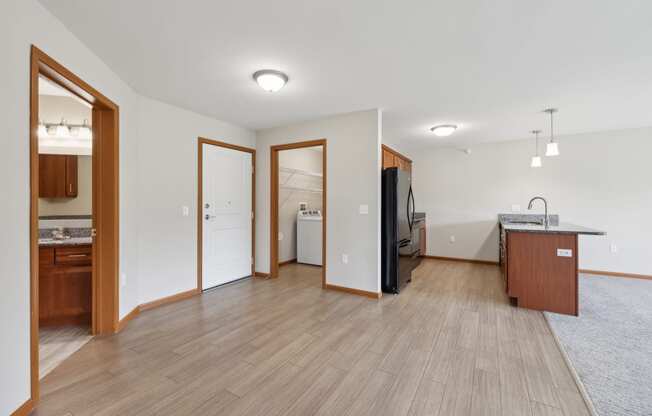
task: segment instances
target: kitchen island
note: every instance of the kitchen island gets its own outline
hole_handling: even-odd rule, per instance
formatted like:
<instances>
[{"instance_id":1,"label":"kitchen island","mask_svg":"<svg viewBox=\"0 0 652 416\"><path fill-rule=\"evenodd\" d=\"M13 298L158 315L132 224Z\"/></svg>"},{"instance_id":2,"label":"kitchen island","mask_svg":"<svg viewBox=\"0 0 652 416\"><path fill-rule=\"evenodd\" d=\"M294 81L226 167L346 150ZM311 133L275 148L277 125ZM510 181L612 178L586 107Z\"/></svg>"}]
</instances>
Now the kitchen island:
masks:
<instances>
[{"instance_id":1,"label":"kitchen island","mask_svg":"<svg viewBox=\"0 0 652 416\"><path fill-rule=\"evenodd\" d=\"M544 225L544 215L499 214L500 238L500 264L508 295L518 307L547 311L578 316L579 311L578 298L578 235L604 235L604 232L571 224L559 223L557 215L549 216L549 225Z\"/></svg>"}]
</instances>

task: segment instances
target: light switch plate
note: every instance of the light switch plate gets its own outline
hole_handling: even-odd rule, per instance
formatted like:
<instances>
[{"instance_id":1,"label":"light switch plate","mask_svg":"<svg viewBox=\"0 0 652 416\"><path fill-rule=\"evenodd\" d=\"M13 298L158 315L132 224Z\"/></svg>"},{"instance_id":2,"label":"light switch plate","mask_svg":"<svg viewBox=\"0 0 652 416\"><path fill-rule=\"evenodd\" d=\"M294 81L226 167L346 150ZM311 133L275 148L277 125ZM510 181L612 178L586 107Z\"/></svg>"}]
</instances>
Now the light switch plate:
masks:
<instances>
[{"instance_id":1,"label":"light switch plate","mask_svg":"<svg viewBox=\"0 0 652 416\"><path fill-rule=\"evenodd\" d=\"M363 215L367 215L369 212L369 206L367 205L360 205L359 208L359 213Z\"/></svg>"},{"instance_id":2,"label":"light switch plate","mask_svg":"<svg viewBox=\"0 0 652 416\"><path fill-rule=\"evenodd\" d=\"M185 217L189 216L189 207L187 206L182 206L182 215Z\"/></svg>"},{"instance_id":3,"label":"light switch plate","mask_svg":"<svg viewBox=\"0 0 652 416\"><path fill-rule=\"evenodd\" d=\"M557 256L560 257L571 257L573 256L573 252L572 249L557 249Z\"/></svg>"}]
</instances>

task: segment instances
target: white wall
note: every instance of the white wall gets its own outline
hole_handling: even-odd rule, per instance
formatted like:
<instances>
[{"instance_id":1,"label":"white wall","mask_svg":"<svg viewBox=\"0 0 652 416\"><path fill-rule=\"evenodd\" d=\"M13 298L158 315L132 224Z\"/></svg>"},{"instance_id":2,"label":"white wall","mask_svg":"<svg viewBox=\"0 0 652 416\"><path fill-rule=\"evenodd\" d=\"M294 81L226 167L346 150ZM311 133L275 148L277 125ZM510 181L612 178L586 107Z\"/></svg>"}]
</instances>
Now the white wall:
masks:
<instances>
[{"instance_id":1,"label":"white wall","mask_svg":"<svg viewBox=\"0 0 652 416\"><path fill-rule=\"evenodd\" d=\"M136 152L136 138L134 94L101 60L92 53L59 22L34 0L4 0L0 8L0 49L3 61L0 70L0 113L2 160L0 164L0 187L6 197L0 207L1 249L0 274L3 289L0 293L0 312L2 339L0 346L0 414L10 414L30 397L29 332L29 98L30 45L35 44L117 103L121 109L120 128L121 193L120 198L120 270L136 274L136 234L134 225L136 184L130 181L135 175L135 166L130 155ZM137 302L136 285L128 285L120 290L120 310L130 310Z\"/></svg>"},{"instance_id":2,"label":"white wall","mask_svg":"<svg viewBox=\"0 0 652 416\"><path fill-rule=\"evenodd\" d=\"M119 197L120 233L119 270L126 279L120 286L119 297L120 318L124 316L141 302L185 288L195 276L191 269L195 263L194 253L196 225L194 214L196 179L196 135L203 135L247 145L254 145L254 133L150 100L142 99L93 53L35 0L3 0L0 6L0 50L3 60L0 70L0 123L2 158L0 165L0 188L6 197L0 205L0 282L3 288L0 292L0 414L10 414L30 397L29 326L29 95L30 45L34 44L112 100L120 107L120 193ZM191 206L191 217L180 217L182 204ZM174 276L165 270L178 271L183 267L184 273ZM152 189L163 190L163 194L152 196ZM150 221L150 216L161 221L160 225ZM158 256L161 263L155 264L154 256ZM144 251L143 256L138 255L140 246Z\"/></svg>"},{"instance_id":3,"label":"white wall","mask_svg":"<svg viewBox=\"0 0 652 416\"><path fill-rule=\"evenodd\" d=\"M270 215L269 211L270 201L270 145L325 138L327 142L327 238L326 283L374 292L380 292L380 264L379 260L380 230L380 162L381 110L369 110L276 128L257 131L256 219L256 271L269 272ZM369 204L369 215L359 215L360 204ZM349 255L349 264L343 264L341 258L344 253Z\"/></svg>"},{"instance_id":4,"label":"white wall","mask_svg":"<svg viewBox=\"0 0 652 416\"><path fill-rule=\"evenodd\" d=\"M561 155L555 158L543 157L543 168L535 169L529 167L530 158L534 149L533 141L514 141L473 146L470 156L453 149L435 149L412 151L414 184L417 210L426 212L428 228L427 252L431 255L490 260L498 260L496 216L502 212L510 212L512 204L520 205L522 212L527 212L527 203L532 196L541 195L548 199L550 213L559 214L561 221L604 230L609 234L605 237L585 236L580 237L579 259L581 268L629 273L652 274L650 234L652 229L652 165L649 160L652 153L652 128L594 133L561 137L559 141ZM612 254L609 247L612 242L618 246L618 254ZM539 202L532 212L543 212ZM455 244L449 243L450 234L456 236ZM540 152L544 152L545 144L541 143Z\"/></svg>"},{"instance_id":5,"label":"white wall","mask_svg":"<svg viewBox=\"0 0 652 416\"><path fill-rule=\"evenodd\" d=\"M299 203L304 202L308 204L308 208L312 210L322 210L322 193L300 191L295 189L285 189L280 185L279 194L279 233L284 237L279 242L279 262L297 259L297 237L296 232ZM318 148L304 148L287 150L279 152L279 168L285 168L296 169L319 174L323 172L322 166L323 162L322 158L323 154ZM279 183L298 188L321 189L324 181L320 177L280 171L279 176Z\"/></svg>"},{"instance_id":6,"label":"white wall","mask_svg":"<svg viewBox=\"0 0 652 416\"><path fill-rule=\"evenodd\" d=\"M140 98L138 179L140 184L138 221L139 233L138 241L139 263L139 302L142 303L197 288L197 165L198 161L197 142L199 136L249 147L255 147L255 132L187 111L147 98ZM182 217L182 206L188 206L191 211L188 217Z\"/></svg>"}]
</instances>

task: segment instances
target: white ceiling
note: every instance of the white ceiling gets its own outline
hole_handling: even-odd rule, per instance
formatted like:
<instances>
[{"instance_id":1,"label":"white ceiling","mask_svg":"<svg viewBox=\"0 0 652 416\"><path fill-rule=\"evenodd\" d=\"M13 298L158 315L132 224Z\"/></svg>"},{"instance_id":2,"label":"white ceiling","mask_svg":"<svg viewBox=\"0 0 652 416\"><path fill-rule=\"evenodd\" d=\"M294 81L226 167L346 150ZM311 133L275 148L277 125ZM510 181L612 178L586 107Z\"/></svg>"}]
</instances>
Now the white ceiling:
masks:
<instances>
[{"instance_id":1,"label":"white ceiling","mask_svg":"<svg viewBox=\"0 0 652 416\"><path fill-rule=\"evenodd\" d=\"M389 141L416 144L466 145L479 142L528 138L528 131L541 127L547 135L547 120L541 110L550 106L560 107L556 125L560 134L633 127L652 126L652 67L652 2L648 0L552 0L548 1L512 0L479 1L475 0L332 0L319 2L300 0L255 1L157 0L40 0L129 84L144 95L254 129L258 129L335 114L378 107L384 110L384 135ZM251 73L262 68L280 69L288 74L291 82L277 94L264 93L251 79ZM459 123L463 127L447 139L435 138L427 128L442 123Z\"/></svg>"}]
</instances>

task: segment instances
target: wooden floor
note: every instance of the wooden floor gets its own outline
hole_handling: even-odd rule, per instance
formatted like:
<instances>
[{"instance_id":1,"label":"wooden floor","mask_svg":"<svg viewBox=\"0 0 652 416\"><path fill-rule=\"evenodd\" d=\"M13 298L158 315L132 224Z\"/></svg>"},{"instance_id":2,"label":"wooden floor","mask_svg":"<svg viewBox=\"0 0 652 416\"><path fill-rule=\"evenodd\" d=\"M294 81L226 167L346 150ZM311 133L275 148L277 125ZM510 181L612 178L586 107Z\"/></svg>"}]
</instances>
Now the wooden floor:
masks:
<instances>
[{"instance_id":1,"label":"wooden floor","mask_svg":"<svg viewBox=\"0 0 652 416\"><path fill-rule=\"evenodd\" d=\"M39 377L43 378L56 367L78 350L92 338L89 326L70 326L47 327L39 329Z\"/></svg>"},{"instance_id":2,"label":"wooden floor","mask_svg":"<svg viewBox=\"0 0 652 416\"><path fill-rule=\"evenodd\" d=\"M380 301L320 289L320 268L293 264L282 268L279 280L249 280L208 292L203 295L143 313L116 336L95 338L44 379L38 415L386 415L483 415L580 416L589 414L541 313L515 308L507 303L496 266L428 260L422 263L409 287L398 296L384 296Z\"/></svg>"}]
</instances>

